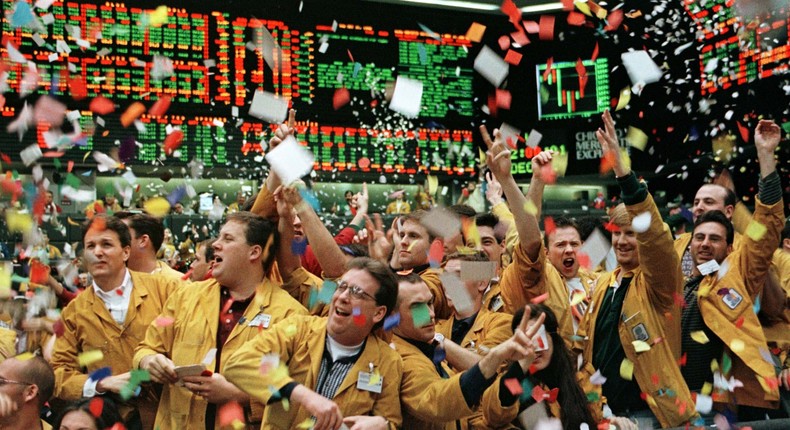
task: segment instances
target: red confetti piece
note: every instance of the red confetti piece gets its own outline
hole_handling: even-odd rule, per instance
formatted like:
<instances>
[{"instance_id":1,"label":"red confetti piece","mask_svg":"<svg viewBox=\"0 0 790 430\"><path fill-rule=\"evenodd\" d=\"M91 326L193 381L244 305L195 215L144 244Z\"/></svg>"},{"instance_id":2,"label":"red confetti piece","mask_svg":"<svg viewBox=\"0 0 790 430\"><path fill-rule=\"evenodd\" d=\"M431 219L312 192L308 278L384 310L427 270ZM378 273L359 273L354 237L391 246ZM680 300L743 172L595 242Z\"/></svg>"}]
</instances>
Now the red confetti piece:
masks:
<instances>
[{"instance_id":1,"label":"red confetti piece","mask_svg":"<svg viewBox=\"0 0 790 430\"><path fill-rule=\"evenodd\" d=\"M573 11L574 9L574 0L561 0L561 1L563 5L563 10L566 11Z\"/></svg>"},{"instance_id":2,"label":"red confetti piece","mask_svg":"<svg viewBox=\"0 0 790 430\"><path fill-rule=\"evenodd\" d=\"M512 100L512 95L508 90L498 89L496 91L496 106L505 109L510 109L511 104Z\"/></svg>"},{"instance_id":3,"label":"red confetti piece","mask_svg":"<svg viewBox=\"0 0 790 430\"><path fill-rule=\"evenodd\" d=\"M594 61L598 58L599 52L599 46L597 41L591 57L592 61Z\"/></svg>"},{"instance_id":4,"label":"red confetti piece","mask_svg":"<svg viewBox=\"0 0 790 430\"><path fill-rule=\"evenodd\" d=\"M520 396L523 392L523 388L520 382L515 378L509 378L505 379L504 383L507 388L513 396Z\"/></svg>"},{"instance_id":5,"label":"red confetti piece","mask_svg":"<svg viewBox=\"0 0 790 430\"><path fill-rule=\"evenodd\" d=\"M544 219L544 230L546 235L550 235L553 234L556 229L556 225L552 217L548 216L547 215Z\"/></svg>"},{"instance_id":6,"label":"red confetti piece","mask_svg":"<svg viewBox=\"0 0 790 430\"><path fill-rule=\"evenodd\" d=\"M509 49L506 54L504 60L508 63L515 66L519 65L521 60L522 60L523 55L511 49Z\"/></svg>"},{"instance_id":7,"label":"red confetti piece","mask_svg":"<svg viewBox=\"0 0 790 430\"><path fill-rule=\"evenodd\" d=\"M363 169L367 169L369 168L371 163L370 159L366 157L363 157L358 160L358 166Z\"/></svg>"},{"instance_id":8,"label":"red confetti piece","mask_svg":"<svg viewBox=\"0 0 790 430\"><path fill-rule=\"evenodd\" d=\"M67 164L67 172L70 173L72 172L74 165L74 161L69 160Z\"/></svg>"},{"instance_id":9,"label":"red confetti piece","mask_svg":"<svg viewBox=\"0 0 790 430\"><path fill-rule=\"evenodd\" d=\"M552 15L541 15L539 23L540 27L539 36L540 40L545 41L550 41L554 39L554 33L555 17Z\"/></svg>"},{"instance_id":10,"label":"red confetti piece","mask_svg":"<svg viewBox=\"0 0 790 430\"><path fill-rule=\"evenodd\" d=\"M581 59L582 58L577 58L577 61L575 67L578 76L585 76L587 75L587 71Z\"/></svg>"},{"instance_id":11,"label":"red confetti piece","mask_svg":"<svg viewBox=\"0 0 790 430\"><path fill-rule=\"evenodd\" d=\"M674 304L682 308L685 308L687 304L683 296L676 292L674 293L673 294L674 300Z\"/></svg>"},{"instance_id":12,"label":"red confetti piece","mask_svg":"<svg viewBox=\"0 0 790 430\"><path fill-rule=\"evenodd\" d=\"M233 426L233 423L237 420L245 424L244 411L241 405L235 401L230 401L220 406L218 411L220 427Z\"/></svg>"},{"instance_id":13,"label":"red confetti piece","mask_svg":"<svg viewBox=\"0 0 790 430\"><path fill-rule=\"evenodd\" d=\"M604 227L607 231L612 232L616 232L620 231L620 229L617 225L610 221L605 224L604 223Z\"/></svg>"},{"instance_id":14,"label":"red confetti piece","mask_svg":"<svg viewBox=\"0 0 790 430\"><path fill-rule=\"evenodd\" d=\"M547 292L531 299L531 303L534 304L539 304L545 301L549 297L549 293Z\"/></svg>"},{"instance_id":15,"label":"red confetti piece","mask_svg":"<svg viewBox=\"0 0 790 430\"><path fill-rule=\"evenodd\" d=\"M343 87L336 89L336 90L333 96L333 109L337 110L349 103L350 99L350 94L348 88Z\"/></svg>"},{"instance_id":16,"label":"red confetti piece","mask_svg":"<svg viewBox=\"0 0 790 430\"><path fill-rule=\"evenodd\" d=\"M6 101L5 97L1 94L0 95L0 109L2 109L5 105Z\"/></svg>"},{"instance_id":17,"label":"red confetti piece","mask_svg":"<svg viewBox=\"0 0 790 430\"><path fill-rule=\"evenodd\" d=\"M579 12L573 11L571 11L568 15L567 20L568 24L574 26L581 26L585 23L586 19L585 15Z\"/></svg>"},{"instance_id":18,"label":"red confetti piece","mask_svg":"<svg viewBox=\"0 0 790 430\"><path fill-rule=\"evenodd\" d=\"M549 184L556 184L557 174L550 163L540 167L540 175L544 183Z\"/></svg>"},{"instance_id":19,"label":"red confetti piece","mask_svg":"<svg viewBox=\"0 0 790 430\"><path fill-rule=\"evenodd\" d=\"M744 316L740 316L736 321L735 325L736 325L737 328L741 328L743 326L744 322L745 321Z\"/></svg>"},{"instance_id":20,"label":"red confetti piece","mask_svg":"<svg viewBox=\"0 0 790 430\"><path fill-rule=\"evenodd\" d=\"M120 117L120 121L123 127L127 127L134 123L142 114L146 112L146 108L142 103L138 102L132 103Z\"/></svg>"},{"instance_id":21,"label":"red confetti piece","mask_svg":"<svg viewBox=\"0 0 790 430\"><path fill-rule=\"evenodd\" d=\"M523 30L519 28L518 31L514 32L510 34L511 38L518 44L522 46L526 46L526 45L530 44L530 41L526 34Z\"/></svg>"},{"instance_id":22,"label":"red confetti piece","mask_svg":"<svg viewBox=\"0 0 790 430\"><path fill-rule=\"evenodd\" d=\"M80 77L73 77L68 80L68 84L69 90L71 95L74 100L81 100L86 98L88 94L86 84L84 80Z\"/></svg>"},{"instance_id":23,"label":"red confetti piece","mask_svg":"<svg viewBox=\"0 0 790 430\"><path fill-rule=\"evenodd\" d=\"M579 262L580 265L586 269L591 269L591 263L589 255L583 252L579 251L577 254L577 258Z\"/></svg>"},{"instance_id":24,"label":"red confetti piece","mask_svg":"<svg viewBox=\"0 0 790 430\"><path fill-rule=\"evenodd\" d=\"M154 103L148 111L148 114L152 116L160 116L165 114L168 110L170 106L171 102L171 96L163 96Z\"/></svg>"},{"instance_id":25,"label":"red confetti piece","mask_svg":"<svg viewBox=\"0 0 790 430\"><path fill-rule=\"evenodd\" d=\"M103 409L104 403L102 397L93 397L89 403L89 409L92 415L97 418L101 416Z\"/></svg>"},{"instance_id":26,"label":"red confetti piece","mask_svg":"<svg viewBox=\"0 0 790 430\"><path fill-rule=\"evenodd\" d=\"M106 98L101 96L97 96L91 100L89 106L89 110L99 115L106 115L113 112L115 110L115 106L113 102Z\"/></svg>"},{"instance_id":27,"label":"red confetti piece","mask_svg":"<svg viewBox=\"0 0 790 430\"><path fill-rule=\"evenodd\" d=\"M498 42L500 49L504 51L505 50L510 46L510 40L508 36L504 35L499 37Z\"/></svg>"},{"instance_id":28,"label":"red confetti piece","mask_svg":"<svg viewBox=\"0 0 790 430\"><path fill-rule=\"evenodd\" d=\"M659 379L658 375L654 374L651 375L651 380L654 385L658 385L659 383Z\"/></svg>"},{"instance_id":29,"label":"red confetti piece","mask_svg":"<svg viewBox=\"0 0 790 430\"><path fill-rule=\"evenodd\" d=\"M155 319L155 325L158 327L166 327L172 325L174 322L174 318L170 317L160 316Z\"/></svg>"},{"instance_id":30,"label":"red confetti piece","mask_svg":"<svg viewBox=\"0 0 790 430\"><path fill-rule=\"evenodd\" d=\"M613 31L618 29L623 21L624 17L624 13L622 9L618 9L611 12L607 17L607 21L608 25L604 29L604 31Z\"/></svg>"},{"instance_id":31,"label":"red confetti piece","mask_svg":"<svg viewBox=\"0 0 790 430\"><path fill-rule=\"evenodd\" d=\"M126 430L126 429L125 425L119 422L115 424L108 430Z\"/></svg>"},{"instance_id":32,"label":"red confetti piece","mask_svg":"<svg viewBox=\"0 0 790 430\"><path fill-rule=\"evenodd\" d=\"M6 163L11 163L11 157L4 153L0 153L0 159L1 159Z\"/></svg>"},{"instance_id":33,"label":"red confetti piece","mask_svg":"<svg viewBox=\"0 0 790 430\"><path fill-rule=\"evenodd\" d=\"M347 53L349 58L352 63L356 62L355 61L352 54L351 55L350 49L347 49Z\"/></svg>"},{"instance_id":34,"label":"red confetti piece","mask_svg":"<svg viewBox=\"0 0 790 430\"><path fill-rule=\"evenodd\" d=\"M354 315L352 318L355 325L360 327L365 325L366 321L366 317L363 313L358 315Z\"/></svg>"},{"instance_id":35,"label":"red confetti piece","mask_svg":"<svg viewBox=\"0 0 790 430\"><path fill-rule=\"evenodd\" d=\"M501 5L500 9L503 13L509 17L509 21L514 24L518 23L521 19L522 14L521 11L512 0L504 0Z\"/></svg>"},{"instance_id":36,"label":"red confetti piece","mask_svg":"<svg viewBox=\"0 0 790 430\"><path fill-rule=\"evenodd\" d=\"M429 261L433 264L440 264L444 256L444 250L443 243L439 240L435 240L431 245L429 251Z\"/></svg>"},{"instance_id":37,"label":"red confetti piece","mask_svg":"<svg viewBox=\"0 0 790 430\"><path fill-rule=\"evenodd\" d=\"M739 131L743 141L748 143L750 140L750 130L739 121L736 121Z\"/></svg>"},{"instance_id":38,"label":"red confetti piece","mask_svg":"<svg viewBox=\"0 0 790 430\"><path fill-rule=\"evenodd\" d=\"M119 288L118 287L115 291L118 296L123 296L124 292L123 289Z\"/></svg>"},{"instance_id":39,"label":"red confetti piece","mask_svg":"<svg viewBox=\"0 0 790 430\"><path fill-rule=\"evenodd\" d=\"M164 150L165 154L169 156L173 154L173 152L179 148L183 142L184 134L182 131L177 129L175 130L166 137L164 143Z\"/></svg>"},{"instance_id":40,"label":"red confetti piece","mask_svg":"<svg viewBox=\"0 0 790 430\"><path fill-rule=\"evenodd\" d=\"M678 366L685 366L687 362L687 353L683 353L681 357L678 360Z\"/></svg>"},{"instance_id":41,"label":"red confetti piece","mask_svg":"<svg viewBox=\"0 0 790 430\"><path fill-rule=\"evenodd\" d=\"M30 282L37 284L45 284L49 277L50 271L50 267L44 264L38 260L35 259L30 261Z\"/></svg>"},{"instance_id":42,"label":"red confetti piece","mask_svg":"<svg viewBox=\"0 0 790 430\"><path fill-rule=\"evenodd\" d=\"M186 280L190 279L191 275L193 271L193 269L188 270L181 278L181 280Z\"/></svg>"},{"instance_id":43,"label":"red confetti piece","mask_svg":"<svg viewBox=\"0 0 790 430\"><path fill-rule=\"evenodd\" d=\"M543 80L546 81L548 80L548 76L551 72L553 63L553 57L550 57L547 61L547 65L543 75Z\"/></svg>"},{"instance_id":44,"label":"red confetti piece","mask_svg":"<svg viewBox=\"0 0 790 430\"><path fill-rule=\"evenodd\" d=\"M602 175L606 174L612 170L613 170L615 163L615 155L610 152L603 155L605 156L601 159L600 172Z\"/></svg>"}]
</instances>

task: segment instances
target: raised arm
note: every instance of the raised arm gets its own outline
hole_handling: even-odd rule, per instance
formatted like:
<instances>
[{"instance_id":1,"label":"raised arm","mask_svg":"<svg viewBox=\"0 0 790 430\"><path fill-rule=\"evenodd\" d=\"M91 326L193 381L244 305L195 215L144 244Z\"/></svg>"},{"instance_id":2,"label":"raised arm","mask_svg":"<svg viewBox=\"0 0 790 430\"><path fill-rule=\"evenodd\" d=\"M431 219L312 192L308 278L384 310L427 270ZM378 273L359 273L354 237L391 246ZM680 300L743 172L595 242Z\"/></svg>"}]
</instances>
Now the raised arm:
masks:
<instances>
[{"instance_id":1,"label":"raised arm","mask_svg":"<svg viewBox=\"0 0 790 430\"><path fill-rule=\"evenodd\" d=\"M304 202L298 190L294 187L283 187L281 193L282 197L295 208L299 217L300 217L305 234L326 278L336 278L342 276L345 270L345 255L339 247L334 238L328 230L310 205Z\"/></svg>"},{"instance_id":2,"label":"raised arm","mask_svg":"<svg viewBox=\"0 0 790 430\"><path fill-rule=\"evenodd\" d=\"M540 249L540 230L537 218L526 210L527 199L522 193L511 174L511 153L504 141L499 130L494 129L494 142L484 125L479 128L487 147L486 158L487 165L501 185L503 191L510 205L515 221L519 236L519 242L529 257L534 260L537 256ZM539 162L550 162L552 154L545 152L536 157Z\"/></svg>"},{"instance_id":3,"label":"raised arm","mask_svg":"<svg viewBox=\"0 0 790 430\"><path fill-rule=\"evenodd\" d=\"M503 191L500 183L490 172L486 172L486 179L487 183L486 192L486 197L491 206L491 212L499 219L500 223L507 225L507 230L505 236L505 244L507 255L512 256L515 246L519 239L518 232L514 217L507 203L502 197Z\"/></svg>"},{"instance_id":4,"label":"raised arm","mask_svg":"<svg viewBox=\"0 0 790 430\"><path fill-rule=\"evenodd\" d=\"M277 262L279 270L285 282L289 279L292 273L301 266L301 257L293 252L292 247L294 240L294 230L293 226L294 220L294 207L282 196L283 188L281 185L274 193L277 206L277 212L279 217L278 224L278 229L280 236L280 244L277 253Z\"/></svg>"},{"instance_id":5,"label":"raised arm","mask_svg":"<svg viewBox=\"0 0 790 430\"><path fill-rule=\"evenodd\" d=\"M262 216L269 219L274 219L277 213L276 204L274 197L274 193L281 184L281 180L272 169L265 179L253 205L251 212ZM274 135L269 142L269 151L273 150L278 145L289 135L295 135L295 110L291 109L289 112L289 116L287 121L279 126Z\"/></svg>"},{"instance_id":6,"label":"raised arm","mask_svg":"<svg viewBox=\"0 0 790 430\"><path fill-rule=\"evenodd\" d=\"M638 180L621 156L621 150L615 130L614 121L608 109L603 115L604 129L599 128L596 134L605 156L613 161L613 169L620 187L623 200L632 218L647 213L650 217L649 226L646 231L637 232L640 268L646 282L648 295L654 307L665 310L673 308L675 295L682 291L683 279L679 258L673 247L673 238L668 226L664 223L656 205L648 191L646 185Z\"/></svg>"}]
</instances>

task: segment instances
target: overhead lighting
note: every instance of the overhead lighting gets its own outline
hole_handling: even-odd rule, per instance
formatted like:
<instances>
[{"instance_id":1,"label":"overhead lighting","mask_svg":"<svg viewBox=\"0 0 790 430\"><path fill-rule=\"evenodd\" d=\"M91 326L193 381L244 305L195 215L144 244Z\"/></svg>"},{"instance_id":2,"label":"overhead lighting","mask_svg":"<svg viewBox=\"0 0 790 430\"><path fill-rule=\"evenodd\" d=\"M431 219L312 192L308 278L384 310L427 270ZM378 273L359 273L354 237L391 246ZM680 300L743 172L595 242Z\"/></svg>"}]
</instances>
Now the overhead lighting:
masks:
<instances>
[{"instance_id":1,"label":"overhead lighting","mask_svg":"<svg viewBox=\"0 0 790 430\"><path fill-rule=\"evenodd\" d=\"M482 3L472 1L452 0L401 0L402 2L407 3L423 4L433 6L486 11L495 11L501 9L498 5ZM562 10L564 5L560 2L554 2L522 7L521 11L525 13L536 13Z\"/></svg>"}]
</instances>

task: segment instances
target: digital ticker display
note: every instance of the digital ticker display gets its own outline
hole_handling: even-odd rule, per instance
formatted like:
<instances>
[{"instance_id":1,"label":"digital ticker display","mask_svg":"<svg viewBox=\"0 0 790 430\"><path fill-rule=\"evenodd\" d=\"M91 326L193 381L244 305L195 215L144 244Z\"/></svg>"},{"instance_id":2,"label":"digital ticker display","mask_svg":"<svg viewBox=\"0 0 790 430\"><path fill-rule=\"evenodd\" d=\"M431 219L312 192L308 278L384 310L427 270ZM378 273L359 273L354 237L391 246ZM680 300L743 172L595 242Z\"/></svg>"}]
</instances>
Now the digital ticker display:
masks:
<instances>
[{"instance_id":1,"label":"digital ticker display","mask_svg":"<svg viewBox=\"0 0 790 430\"><path fill-rule=\"evenodd\" d=\"M7 100L0 114L3 128L19 116L26 102L32 106L41 95L50 94L68 105L69 116L62 130L77 145L61 154L48 146L46 134L52 131L46 122L39 121L18 141L16 133L2 136L2 152L19 162L19 151L36 142L46 155L81 161L88 150L109 151L123 142L133 139L140 164L163 161L162 143L174 129L184 133L183 146L164 163L182 164L196 158L209 167L260 162L273 126L247 114L255 90L265 90L287 100L297 111L297 139L314 151L316 170L457 174L473 173L477 157L472 135L473 104L471 42L462 34L435 33L389 24L365 25L326 18L300 19L266 17L265 11L255 10L259 17L237 5L223 9L222 2L181 7L136 6L134 2L42 2L44 9L22 1L3 0L2 34L3 82ZM384 107L384 95L399 75L423 82L420 115L406 120ZM123 118L131 104L139 101L147 109L162 98L170 98L170 108L162 115L135 115L133 125ZM90 102L100 95L114 103L114 112L101 115L91 111ZM351 98L342 106L333 106L333 99L340 88L348 90ZM74 101L76 87L84 88L86 98Z\"/></svg>"},{"instance_id":2,"label":"digital ticker display","mask_svg":"<svg viewBox=\"0 0 790 430\"><path fill-rule=\"evenodd\" d=\"M538 92L538 119L567 119L577 117L589 117L603 112L609 105L609 79L608 62L606 58L599 58L595 60L587 60L575 62L556 62L536 65L536 76Z\"/></svg>"}]
</instances>

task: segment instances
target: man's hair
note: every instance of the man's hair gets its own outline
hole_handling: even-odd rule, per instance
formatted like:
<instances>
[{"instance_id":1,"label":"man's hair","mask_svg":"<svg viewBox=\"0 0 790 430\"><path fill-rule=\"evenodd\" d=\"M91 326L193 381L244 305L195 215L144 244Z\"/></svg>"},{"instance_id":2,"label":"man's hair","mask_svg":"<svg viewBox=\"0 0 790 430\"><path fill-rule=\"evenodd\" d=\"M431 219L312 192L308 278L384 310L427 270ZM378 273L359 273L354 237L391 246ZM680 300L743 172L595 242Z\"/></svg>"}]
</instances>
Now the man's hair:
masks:
<instances>
[{"instance_id":1,"label":"man's hair","mask_svg":"<svg viewBox=\"0 0 790 430\"><path fill-rule=\"evenodd\" d=\"M256 193L247 198L244 203L239 209L239 211L251 211L257 198L258 194Z\"/></svg>"},{"instance_id":2,"label":"man's hair","mask_svg":"<svg viewBox=\"0 0 790 430\"><path fill-rule=\"evenodd\" d=\"M782 242L787 239L790 239L790 220L787 220L785 224L784 228L781 233L780 242L780 247L782 246Z\"/></svg>"},{"instance_id":3,"label":"man's hair","mask_svg":"<svg viewBox=\"0 0 790 430\"><path fill-rule=\"evenodd\" d=\"M397 284L404 283L415 284L420 283L424 283L424 281L418 273L411 270L406 270L408 271L397 272ZM399 295L396 303L396 307L400 305L402 297Z\"/></svg>"},{"instance_id":4,"label":"man's hair","mask_svg":"<svg viewBox=\"0 0 790 430\"><path fill-rule=\"evenodd\" d=\"M499 218L492 213L488 212L479 214L475 218L475 225L478 227L490 227L494 231L494 235L497 242L501 242L504 238L504 229L497 229L497 225L499 224Z\"/></svg>"},{"instance_id":5,"label":"man's hair","mask_svg":"<svg viewBox=\"0 0 790 430\"><path fill-rule=\"evenodd\" d=\"M38 398L40 409L52 396L54 391L55 381L54 373L48 362L40 356L35 356L25 360L18 360L25 364L21 367L20 374L20 379L24 382L37 385L39 391Z\"/></svg>"},{"instance_id":6,"label":"man's hair","mask_svg":"<svg viewBox=\"0 0 790 430\"><path fill-rule=\"evenodd\" d=\"M356 269L365 271L375 279L379 285L374 297L377 305L386 307L386 311L385 315L389 315L395 307L397 303L398 293L398 280L390 268L385 264L377 260L366 257L358 257L351 260L347 263L347 270ZM374 330L383 325L383 320L376 323L373 327Z\"/></svg>"},{"instance_id":7,"label":"man's hair","mask_svg":"<svg viewBox=\"0 0 790 430\"><path fill-rule=\"evenodd\" d=\"M128 226L115 216L108 216L105 214L98 214L85 221L82 227L82 241L84 244L85 235L90 229L95 227L101 231L105 230L105 229L113 231L117 234L122 247L127 247L131 246L131 237Z\"/></svg>"},{"instance_id":8,"label":"man's hair","mask_svg":"<svg viewBox=\"0 0 790 430\"><path fill-rule=\"evenodd\" d=\"M200 242L196 245L196 250L203 248L205 249L205 261L212 261L214 258L214 253L213 244L218 239L213 237Z\"/></svg>"},{"instance_id":9,"label":"man's hair","mask_svg":"<svg viewBox=\"0 0 790 430\"><path fill-rule=\"evenodd\" d=\"M453 212L460 217L474 218L477 214L476 210L470 206L465 204L457 204L449 207L449 210Z\"/></svg>"},{"instance_id":10,"label":"man's hair","mask_svg":"<svg viewBox=\"0 0 790 430\"><path fill-rule=\"evenodd\" d=\"M711 222L718 223L725 227L727 244L729 245L733 244L734 238L734 228L731 222L721 210L711 210L700 215L694 223L694 232L700 224Z\"/></svg>"},{"instance_id":11,"label":"man's hair","mask_svg":"<svg viewBox=\"0 0 790 430\"><path fill-rule=\"evenodd\" d=\"M148 214L142 213L137 213L126 211L122 211L115 214L117 218L128 221L130 229L134 230L137 236L148 235L153 247L154 252L159 250L164 240L164 226L160 220Z\"/></svg>"},{"instance_id":12,"label":"man's hair","mask_svg":"<svg viewBox=\"0 0 790 430\"><path fill-rule=\"evenodd\" d=\"M581 233L578 224L572 219L565 216L560 215L552 218L557 229L562 228L571 228L575 229L581 238ZM549 238L550 234L546 233L544 236L544 245L547 249L550 243Z\"/></svg>"},{"instance_id":13,"label":"man's hair","mask_svg":"<svg viewBox=\"0 0 790 430\"><path fill-rule=\"evenodd\" d=\"M259 215L248 212L240 211L228 215L226 219L226 224L233 221L245 225L245 239L248 245L260 245L263 251L262 256L262 265L264 269L264 273L269 274L275 259L277 249L279 245L279 235L276 224L269 220Z\"/></svg>"},{"instance_id":14,"label":"man's hair","mask_svg":"<svg viewBox=\"0 0 790 430\"><path fill-rule=\"evenodd\" d=\"M737 203L737 196L733 190L729 188L725 187L723 187L725 190L725 197L724 202L725 206L735 206Z\"/></svg>"},{"instance_id":15,"label":"man's hair","mask_svg":"<svg viewBox=\"0 0 790 430\"><path fill-rule=\"evenodd\" d=\"M489 261L487 256L484 252L464 253L456 252L449 255L445 258L445 261L455 260L471 262L485 262Z\"/></svg>"},{"instance_id":16,"label":"man's hair","mask_svg":"<svg viewBox=\"0 0 790 430\"><path fill-rule=\"evenodd\" d=\"M632 219L626 208L626 206L622 203L620 203L611 210L610 215L610 222L618 227L627 227L631 226Z\"/></svg>"},{"instance_id":17,"label":"man's hair","mask_svg":"<svg viewBox=\"0 0 790 430\"><path fill-rule=\"evenodd\" d=\"M428 212L424 210L417 210L407 214L403 215L400 219L402 223L409 221L415 222L419 224L427 231L428 237L428 242L433 242L435 238L434 234L422 224L422 220L428 216Z\"/></svg>"}]
</instances>

